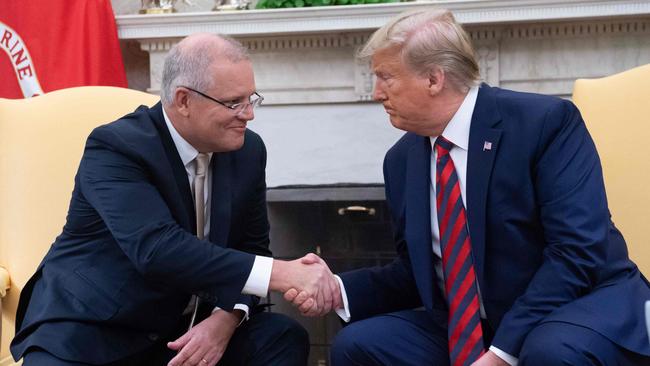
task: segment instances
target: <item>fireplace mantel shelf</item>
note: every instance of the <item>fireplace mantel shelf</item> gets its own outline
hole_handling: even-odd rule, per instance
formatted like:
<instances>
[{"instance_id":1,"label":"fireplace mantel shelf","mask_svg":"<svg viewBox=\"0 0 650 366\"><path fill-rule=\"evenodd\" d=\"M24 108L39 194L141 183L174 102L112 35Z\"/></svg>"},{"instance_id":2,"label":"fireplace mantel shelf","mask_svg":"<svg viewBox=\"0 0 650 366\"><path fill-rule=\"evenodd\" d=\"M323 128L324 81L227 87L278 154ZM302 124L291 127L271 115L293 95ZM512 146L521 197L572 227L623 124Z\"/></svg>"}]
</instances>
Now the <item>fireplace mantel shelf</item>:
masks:
<instances>
[{"instance_id":1,"label":"fireplace mantel shelf","mask_svg":"<svg viewBox=\"0 0 650 366\"><path fill-rule=\"evenodd\" d=\"M628 16L637 16L643 14L650 14L650 3L646 0L485 0L443 0L441 1L423 1L356 6L341 6L283 9L254 10L230 12L194 12L156 15L121 15L116 17L119 39L152 39L179 38L197 32L222 33L240 37L267 35L289 35L299 33L329 33L372 30L379 27L393 16L405 10L427 7L434 5L452 10L460 22L470 25L523 22L574 20Z\"/></svg>"}]
</instances>

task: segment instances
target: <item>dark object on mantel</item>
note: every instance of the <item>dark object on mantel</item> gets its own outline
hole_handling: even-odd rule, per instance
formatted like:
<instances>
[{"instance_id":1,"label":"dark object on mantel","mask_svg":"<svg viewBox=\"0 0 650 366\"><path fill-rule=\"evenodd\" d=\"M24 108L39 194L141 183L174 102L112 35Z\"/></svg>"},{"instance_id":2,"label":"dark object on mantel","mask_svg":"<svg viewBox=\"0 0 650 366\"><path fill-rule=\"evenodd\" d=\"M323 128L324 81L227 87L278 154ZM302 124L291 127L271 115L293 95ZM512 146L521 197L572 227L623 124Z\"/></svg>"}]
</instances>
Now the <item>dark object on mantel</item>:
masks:
<instances>
[{"instance_id":1,"label":"dark object on mantel","mask_svg":"<svg viewBox=\"0 0 650 366\"><path fill-rule=\"evenodd\" d=\"M319 201L385 201L384 184L378 184L337 183L339 184L317 185L289 185L270 188L267 191L267 200L269 203L276 202L296 202Z\"/></svg>"},{"instance_id":2,"label":"dark object on mantel","mask_svg":"<svg viewBox=\"0 0 650 366\"><path fill-rule=\"evenodd\" d=\"M268 191L267 197L271 197L268 204L271 227L271 248L275 257L282 259L296 259L310 252L319 254L328 264L332 271L336 273L352 269L389 263L396 256L388 210L384 198L383 185L366 185L340 184L325 186L296 186L273 188ZM275 304L272 308L273 312L286 314L298 320L309 332L311 341L310 366L329 366L329 347L335 335L341 327L340 319L333 313L323 318L304 318L278 295L273 292L268 301ZM343 200L339 197L350 197ZM356 199L351 199L356 194Z\"/></svg>"},{"instance_id":3,"label":"dark object on mantel","mask_svg":"<svg viewBox=\"0 0 650 366\"><path fill-rule=\"evenodd\" d=\"M389 3L400 2L400 0L261 0L256 4L256 9L284 8L307 7L325 6L342 5L355 5L368 4Z\"/></svg>"}]
</instances>

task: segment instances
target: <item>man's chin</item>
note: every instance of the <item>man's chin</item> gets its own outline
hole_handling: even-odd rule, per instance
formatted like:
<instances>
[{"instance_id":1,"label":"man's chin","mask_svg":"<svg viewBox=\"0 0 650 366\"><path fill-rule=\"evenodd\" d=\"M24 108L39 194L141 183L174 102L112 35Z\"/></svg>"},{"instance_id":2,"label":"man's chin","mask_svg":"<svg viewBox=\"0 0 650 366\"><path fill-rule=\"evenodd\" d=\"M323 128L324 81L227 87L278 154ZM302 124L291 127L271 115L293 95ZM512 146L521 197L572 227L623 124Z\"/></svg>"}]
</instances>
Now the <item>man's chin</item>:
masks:
<instances>
[{"instance_id":1,"label":"man's chin","mask_svg":"<svg viewBox=\"0 0 650 366\"><path fill-rule=\"evenodd\" d=\"M398 117L393 115L389 115L389 119L392 126L396 128L404 131L409 132L409 131L404 125L402 120Z\"/></svg>"},{"instance_id":2,"label":"man's chin","mask_svg":"<svg viewBox=\"0 0 650 366\"><path fill-rule=\"evenodd\" d=\"M243 136L236 138L232 138L225 142L226 143L221 143L216 146L213 148L213 152L226 152L235 151L241 149L244 143L244 136Z\"/></svg>"}]
</instances>

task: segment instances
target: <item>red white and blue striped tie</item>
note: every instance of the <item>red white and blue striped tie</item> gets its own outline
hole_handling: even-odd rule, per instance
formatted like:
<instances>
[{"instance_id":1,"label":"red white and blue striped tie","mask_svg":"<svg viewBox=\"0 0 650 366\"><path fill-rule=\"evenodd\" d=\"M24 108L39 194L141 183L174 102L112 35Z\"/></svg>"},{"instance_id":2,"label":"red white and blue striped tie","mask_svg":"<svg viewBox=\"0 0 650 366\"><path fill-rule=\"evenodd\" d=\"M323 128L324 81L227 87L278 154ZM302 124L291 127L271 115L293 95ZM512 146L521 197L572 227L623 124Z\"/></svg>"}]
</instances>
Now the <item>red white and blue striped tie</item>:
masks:
<instances>
[{"instance_id":1,"label":"red white and blue striped tie","mask_svg":"<svg viewBox=\"0 0 650 366\"><path fill-rule=\"evenodd\" d=\"M462 366L469 365L481 356L484 352L483 337L480 318L479 304L475 273L465 210L461 196L460 187L454 164L449 153L454 144L440 135L435 142L435 148L437 153L436 170L436 198L443 268L449 313L448 334L450 361L452 366Z\"/></svg>"}]
</instances>

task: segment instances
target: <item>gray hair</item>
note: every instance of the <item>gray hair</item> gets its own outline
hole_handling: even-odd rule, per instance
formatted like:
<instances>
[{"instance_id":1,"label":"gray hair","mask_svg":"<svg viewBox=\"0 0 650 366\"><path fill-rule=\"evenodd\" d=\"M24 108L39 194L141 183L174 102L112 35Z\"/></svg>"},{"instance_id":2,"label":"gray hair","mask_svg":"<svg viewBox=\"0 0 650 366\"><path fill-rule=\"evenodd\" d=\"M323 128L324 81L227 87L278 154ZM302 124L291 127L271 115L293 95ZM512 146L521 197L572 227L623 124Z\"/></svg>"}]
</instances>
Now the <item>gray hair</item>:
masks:
<instances>
[{"instance_id":1,"label":"gray hair","mask_svg":"<svg viewBox=\"0 0 650 366\"><path fill-rule=\"evenodd\" d=\"M443 9L429 9L422 10L408 11L397 16L375 32L358 54L359 58L366 59L371 57L380 50L392 47L398 47L403 62L412 70L422 76L428 75L433 70L440 67L454 88L460 91L465 91L479 83L480 73L475 53L469 36L457 22L450 11Z\"/></svg>"},{"instance_id":2,"label":"gray hair","mask_svg":"<svg viewBox=\"0 0 650 366\"><path fill-rule=\"evenodd\" d=\"M172 104L174 93L177 87L184 86L203 91L213 88L215 79L205 73L213 63L224 59L234 63L250 59L248 51L243 45L233 38L224 35L208 34L198 34L190 36L173 46L165 58L163 68L160 94L162 103L166 105Z\"/></svg>"}]
</instances>

